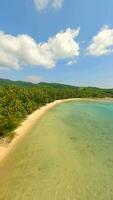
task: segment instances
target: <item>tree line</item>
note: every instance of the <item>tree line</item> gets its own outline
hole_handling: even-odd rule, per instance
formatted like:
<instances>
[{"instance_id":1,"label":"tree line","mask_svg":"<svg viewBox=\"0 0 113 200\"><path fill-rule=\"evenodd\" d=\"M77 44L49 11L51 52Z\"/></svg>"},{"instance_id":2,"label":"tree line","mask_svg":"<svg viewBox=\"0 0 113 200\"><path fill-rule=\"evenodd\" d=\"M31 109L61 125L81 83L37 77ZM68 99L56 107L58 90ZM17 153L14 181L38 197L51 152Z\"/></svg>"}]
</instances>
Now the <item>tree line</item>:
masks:
<instances>
[{"instance_id":1,"label":"tree line","mask_svg":"<svg viewBox=\"0 0 113 200\"><path fill-rule=\"evenodd\" d=\"M14 84L13 85L11 81L11 84L1 84L0 89L0 137L4 137L6 136L13 137L13 131L26 116L30 114L37 109L46 104L54 101L55 100L73 98L89 98L91 97L96 98L113 97L113 90L111 89L102 89L89 87L83 88L85 87L78 87L59 84L39 83L41 84L34 85L32 84L24 85L24 82L19 85Z\"/></svg>"}]
</instances>

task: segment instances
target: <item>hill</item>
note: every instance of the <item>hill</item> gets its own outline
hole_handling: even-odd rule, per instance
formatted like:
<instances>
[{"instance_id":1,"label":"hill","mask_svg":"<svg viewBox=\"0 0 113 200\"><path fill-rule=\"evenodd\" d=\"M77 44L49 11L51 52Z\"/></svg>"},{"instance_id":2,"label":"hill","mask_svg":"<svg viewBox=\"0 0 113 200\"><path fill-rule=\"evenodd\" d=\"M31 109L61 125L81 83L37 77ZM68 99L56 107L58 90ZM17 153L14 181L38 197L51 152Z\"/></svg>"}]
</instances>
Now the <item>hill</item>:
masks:
<instances>
[{"instance_id":1,"label":"hill","mask_svg":"<svg viewBox=\"0 0 113 200\"><path fill-rule=\"evenodd\" d=\"M14 81L7 79L1 79L0 77L0 86L10 85L14 85L22 87L32 87L36 85L37 84L29 83L31 82L18 81Z\"/></svg>"}]
</instances>

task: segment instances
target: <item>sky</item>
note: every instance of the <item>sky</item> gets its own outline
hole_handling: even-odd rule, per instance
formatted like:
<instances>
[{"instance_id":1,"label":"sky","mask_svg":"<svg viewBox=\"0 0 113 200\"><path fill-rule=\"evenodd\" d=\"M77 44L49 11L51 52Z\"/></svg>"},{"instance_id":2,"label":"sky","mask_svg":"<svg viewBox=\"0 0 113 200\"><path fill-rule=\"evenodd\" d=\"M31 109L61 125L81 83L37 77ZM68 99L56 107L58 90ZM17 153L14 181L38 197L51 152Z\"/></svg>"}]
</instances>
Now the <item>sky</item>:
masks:
<instances>
[{"instance_id":1,"label":"sky","mask_svg":"<svg viewBox=\"0 0 113 200\"><path fill-rule=\"evenodd\" d=\"M46 82L55 82L79 86L90 86L106 88L113 88L113 0L35 0L1 0L0 3L0 78L5 78L13 80L22 80L37 83L41 81Z\"/></svg>"}]
</instances>

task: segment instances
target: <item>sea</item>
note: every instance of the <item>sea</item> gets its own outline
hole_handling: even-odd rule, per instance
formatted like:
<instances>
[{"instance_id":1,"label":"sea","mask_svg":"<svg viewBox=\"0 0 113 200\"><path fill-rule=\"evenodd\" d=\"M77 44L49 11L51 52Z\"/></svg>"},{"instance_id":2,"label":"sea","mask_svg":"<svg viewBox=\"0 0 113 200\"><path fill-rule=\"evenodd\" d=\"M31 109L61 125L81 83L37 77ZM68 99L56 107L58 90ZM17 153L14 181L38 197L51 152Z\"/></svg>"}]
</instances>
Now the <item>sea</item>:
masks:
<instances>
[{"instance_id":1,"label":"sea","mask_svg":"<svg viewBox=\"0 0 113 200\"><path fill-rule=\"evenodd\" d=\"M8 155L0 164L0 200L113 200L113 102L102 100L80 100L76 101L71 101L59 104L45 113L36 123L33 127L18 143L11 151Z\"/></svg>"}]
</instances>

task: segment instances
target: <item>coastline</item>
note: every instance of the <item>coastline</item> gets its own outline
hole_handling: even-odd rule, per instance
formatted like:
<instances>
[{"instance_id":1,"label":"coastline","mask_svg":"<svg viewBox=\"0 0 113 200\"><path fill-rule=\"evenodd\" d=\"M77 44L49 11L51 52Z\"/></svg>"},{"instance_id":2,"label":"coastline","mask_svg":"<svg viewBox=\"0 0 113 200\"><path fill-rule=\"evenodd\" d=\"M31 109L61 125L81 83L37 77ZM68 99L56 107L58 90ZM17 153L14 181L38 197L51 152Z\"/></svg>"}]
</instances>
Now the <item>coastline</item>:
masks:
<instances>
[{"instance_id":1,"label":"coastline","mask_svg":"<svg viewBox=\"0 0 113 200\"><path fill-rule=\"evenodd\" d=\"M41 117L42 116L50 109L61 103L68 101L75 100L81 100L79 98L75 99L69 99L57 100L53 102L49 103L44 106L43 106L32 113L33 114L28 115L28 116L20 125L15 131L14 129L15 135L11 142L10 143L6 142L0 144L0 161L2 161L10 152L13 148L23 136L29 132L29 131L33 126Z\"/></svg>"},{"instance_id":2,"label":"coastline","mask_svg":"<svg viewBox=\"0 0 113 200\"><path fill-rule=\"evenodd\" d=\"M56 100L53 102L47 104L38 109L31 114L27 116L27 117L16 129L15 131L14 129L15 135L11 142L1 142L0 145L0 162L6 157L15 146L18 142L18 141L22 139L25 134L29 133L30 130L39 119L50 109L61 103L71 101L83 101L81 100L86 101L98 101L102 100L106 102L111 102L109 101L113 102L113 98L102 98L104 99L96 98L71 98L73 99L68 99Z\"/></svg>"}]
</instances>

